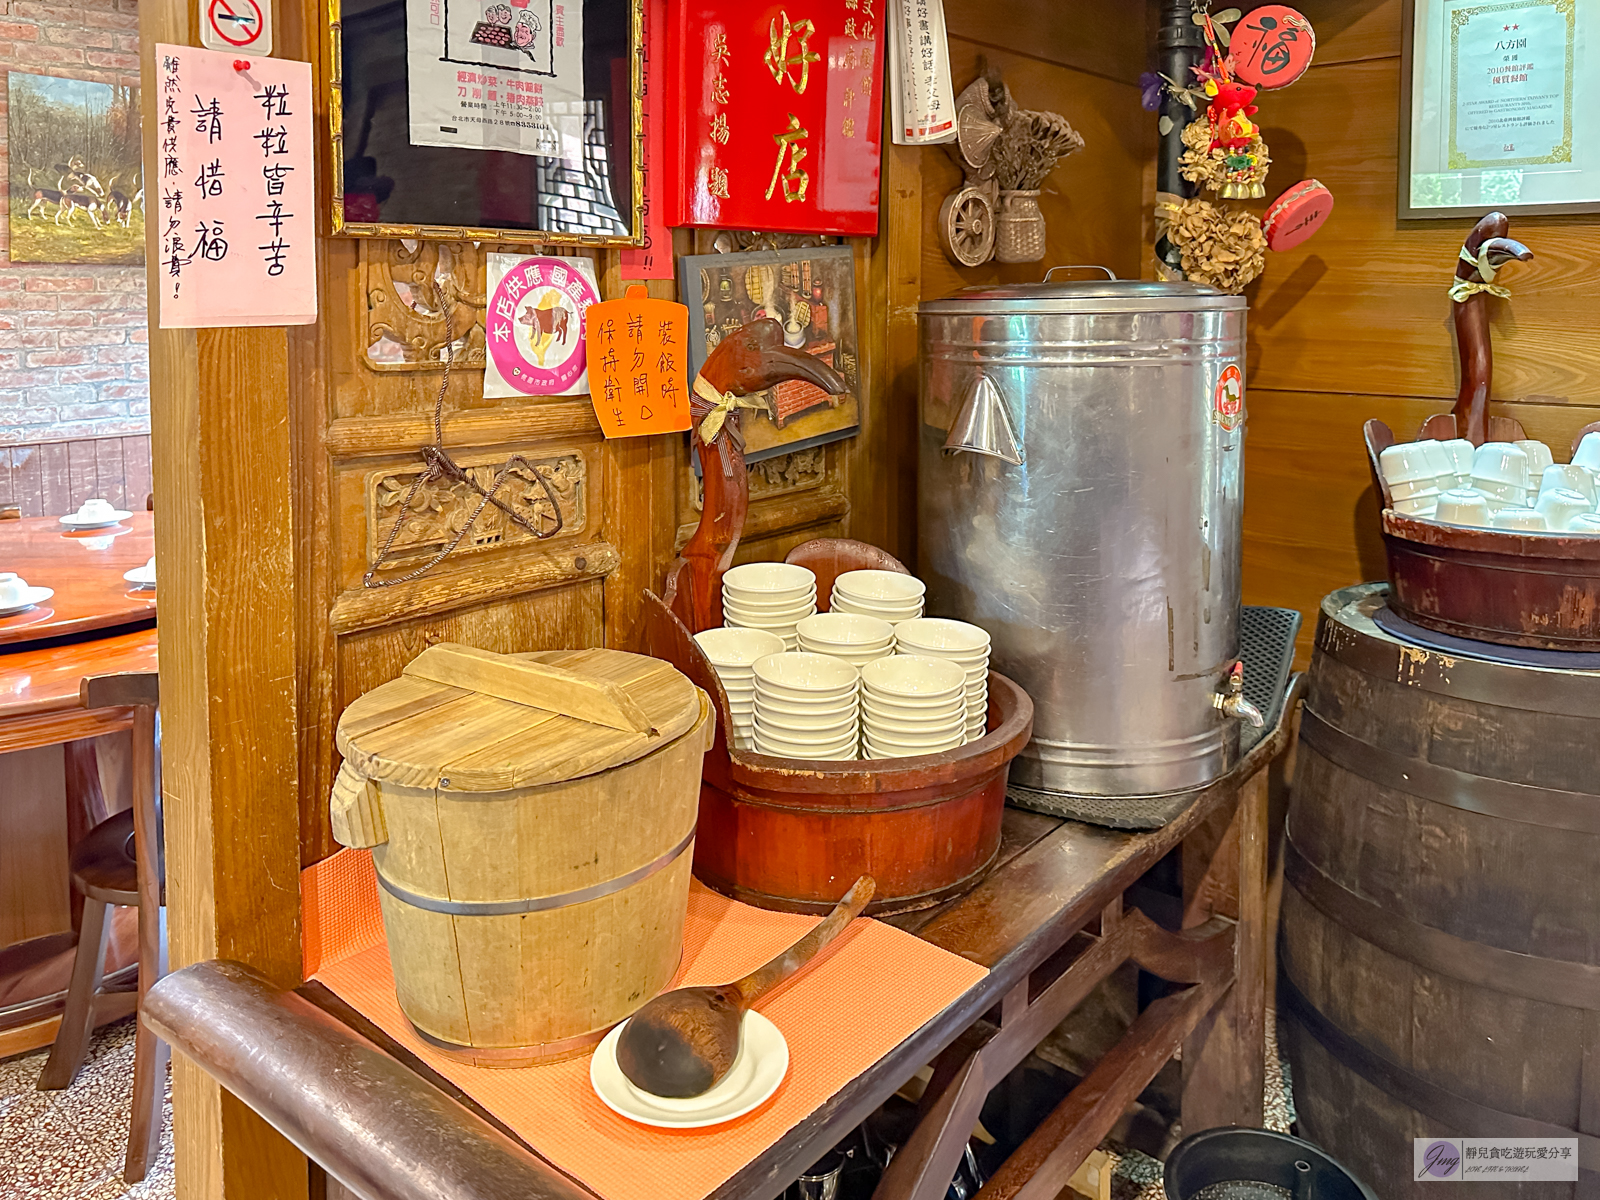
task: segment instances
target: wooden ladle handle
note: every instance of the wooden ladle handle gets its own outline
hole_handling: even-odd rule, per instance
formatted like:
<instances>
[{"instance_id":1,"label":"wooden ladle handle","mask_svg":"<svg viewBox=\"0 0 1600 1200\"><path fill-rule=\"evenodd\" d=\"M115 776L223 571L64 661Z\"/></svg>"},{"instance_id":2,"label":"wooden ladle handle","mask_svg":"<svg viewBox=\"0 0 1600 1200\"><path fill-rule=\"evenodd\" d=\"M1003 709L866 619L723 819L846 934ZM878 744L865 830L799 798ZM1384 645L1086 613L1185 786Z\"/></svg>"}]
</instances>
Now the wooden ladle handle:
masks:
<instances>
[{"instance_id":1,"label":"wooden ladle handle","mask_svg":"<svg viewBox=\"0 0 1600 1200\"><path fill-rule=\"evenodd\" d=\"M875 893L875 880L870 876L861 876L831 912L805 936L785 951L732 985L739 993L746 1008L809 963L842 932L847 925L862 912Z\"/></svg>"}]
</instances>

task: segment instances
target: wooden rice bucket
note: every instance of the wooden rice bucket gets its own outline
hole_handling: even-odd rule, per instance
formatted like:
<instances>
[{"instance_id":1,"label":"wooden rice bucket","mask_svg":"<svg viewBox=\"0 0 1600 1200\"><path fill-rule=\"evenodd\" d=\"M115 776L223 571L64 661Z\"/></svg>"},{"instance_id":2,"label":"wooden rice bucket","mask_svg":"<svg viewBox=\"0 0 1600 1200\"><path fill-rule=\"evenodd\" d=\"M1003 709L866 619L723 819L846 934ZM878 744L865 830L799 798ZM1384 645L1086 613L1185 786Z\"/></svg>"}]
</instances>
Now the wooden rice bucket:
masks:
<instances>
[{"instance_id":1,"label":"wooden rice bucket","mask_svg":"<svg viewBox=\"0 0 1600 1200\"><path fill-rule=\"evenodd\" d=\"M670 982L681 952L703 757L715 729L708 700L684 675L660 660L609 650L559 651L510 656L443 644L426 650L392 681L352 702L339 721L338 746L345 758L330 801L334 836L345 846L372 846L399 1004L421 1037L437 1047L482 1066L517 1066L571 1056L591 1046Z\"/></svg>"}]
</instances>

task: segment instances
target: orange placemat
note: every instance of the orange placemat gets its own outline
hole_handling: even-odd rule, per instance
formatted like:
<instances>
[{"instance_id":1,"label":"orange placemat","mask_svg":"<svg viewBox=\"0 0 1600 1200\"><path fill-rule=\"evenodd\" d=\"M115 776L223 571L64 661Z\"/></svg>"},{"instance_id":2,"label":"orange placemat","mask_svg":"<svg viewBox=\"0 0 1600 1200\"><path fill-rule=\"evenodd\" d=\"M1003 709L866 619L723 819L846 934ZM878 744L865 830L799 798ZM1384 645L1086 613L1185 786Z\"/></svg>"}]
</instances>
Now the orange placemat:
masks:
<instances>
[{"instance_id":1,"label":"orange placemat","mask_svg":"<svg viewBox=\"0 0 1600 1200\"><path fill-rule=\"evenodd\" d=\"M550 1161L608 1200L700 1200L985 976L985 969L875 920L858 920L847 930L825 960L756 1006L782 1030L790 1049L790 1072L772 1099L748 1116L704 1130L661 1130L629 1122L603 1105L588 1085L590 1056L544 1066L502 1071L464 1065L436 1052L413 1033L398 1005L377 899L375 874L369 851L347 849L302 873L306 976L322 983L502 1121ZM695 881L690 892L683 959L673 986L720 983L742 976L803 935L817 918L764 911L723 898Z\"/></svg>"}]
</instances>

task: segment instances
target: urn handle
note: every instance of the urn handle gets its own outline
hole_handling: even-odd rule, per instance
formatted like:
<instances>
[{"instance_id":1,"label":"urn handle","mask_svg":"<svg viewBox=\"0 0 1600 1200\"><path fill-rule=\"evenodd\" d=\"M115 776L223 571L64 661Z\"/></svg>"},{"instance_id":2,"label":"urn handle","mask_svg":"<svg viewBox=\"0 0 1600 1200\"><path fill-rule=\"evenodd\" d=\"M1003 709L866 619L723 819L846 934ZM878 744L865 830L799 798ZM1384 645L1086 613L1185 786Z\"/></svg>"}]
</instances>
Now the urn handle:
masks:
<instances>
[{"instance_id":1,"label":"urn handle","mask_svg":"<svg viewBox=\"0 0 1600 1200\"><path fill-rule=\"evenodd\" d=\"M1068 264L1052 267L1046 271L1043 282L1050 282L1052 275L1057 271L1084 270L1094 270L1103 271L1111 282L1118 281L1118 277L1110 268L1097 264Z\"/></svg>"}]
</instances>

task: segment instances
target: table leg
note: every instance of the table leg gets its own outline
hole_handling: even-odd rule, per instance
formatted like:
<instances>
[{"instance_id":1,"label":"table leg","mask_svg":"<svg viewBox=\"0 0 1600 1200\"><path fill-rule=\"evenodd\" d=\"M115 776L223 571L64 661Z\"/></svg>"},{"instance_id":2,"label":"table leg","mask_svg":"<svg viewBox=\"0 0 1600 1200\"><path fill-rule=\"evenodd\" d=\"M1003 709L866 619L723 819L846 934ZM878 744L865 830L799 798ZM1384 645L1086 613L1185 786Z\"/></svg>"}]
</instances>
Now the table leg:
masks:
<instances>
[{"instance_id":1,"label":"table leg","mask_svg":"<svg viewBox=\"0 0 1600 1200\"><path fill-rule=\"evenodd\" d=\"M1200 1023L1183 1045L1182 1125L1186 1134L1217 1126L1261 1126L1265 1077L1265 1014L1267 854L1267 772L1261 771L1243 783L1236 805L1219 810L1217 822L1199 828L1184 844L1185 926L1193 926L1216 914L1236 920L1234 982L1217 1005Z\"/></svg>"},{"instance_id":2,"label":"table leg","mask_svg":"<svg viewBox=\"0 0 1600 1200\"><path fill-rule=\"evenodd\" d=\"M977 1121L990 1086L996 1081L986 1079L981 1053L969 1056L919 1123L909 1139L894 1156L872 1195L874 1200L939 1200L944 1196L959 1165L973 1127Z\"/></svg>"}]
</instances>

